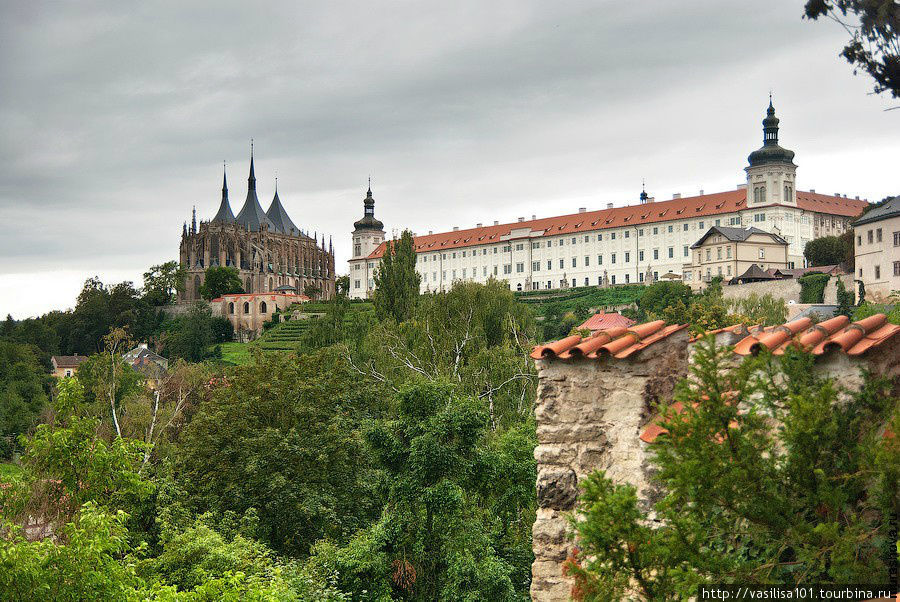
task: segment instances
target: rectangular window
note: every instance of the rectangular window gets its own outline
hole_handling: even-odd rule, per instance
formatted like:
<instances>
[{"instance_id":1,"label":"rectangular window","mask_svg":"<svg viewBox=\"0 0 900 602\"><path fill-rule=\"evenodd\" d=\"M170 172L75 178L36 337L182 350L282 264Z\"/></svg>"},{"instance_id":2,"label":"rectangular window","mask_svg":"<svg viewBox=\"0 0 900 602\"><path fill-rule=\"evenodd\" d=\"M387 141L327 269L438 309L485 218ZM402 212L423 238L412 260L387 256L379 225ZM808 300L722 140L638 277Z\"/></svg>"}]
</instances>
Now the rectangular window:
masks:
<instances>
[{"instance_id":1,"label":"rectangular window","mask_svg":"<svg viewBox=\"0 0 900 602\"><path fill-rule=\"evenodd\" d=\"M524 244L520 243L518 244L516 244L516 251L520 251L524 250Z\"/></svg>"},{"instance_id":2,"label":"rectangular window","mask_svg":"<svg viewBox=\"0 0 900 602\"><path fill-rule=\"evenodd\" d=\"M498 275L498 266L494 265L496 266L493 266L493 275L496 276Z\"/></svg>"},{"instance_id":3,"label":"rectangular window","mask_svg":"<svg viewBox=\"0 0 900 602\"><path fill-rule=\"evenodd\" d=\"M698 229L704 229L704 221L700 221L698 225Z\"/></svg>"},{"instance_id":4,"label":"rectangular window","mask_svg":"<svg viewBox=\"0 0 900 602\"><path fill-rule=\"evenodd\" d=\"M354 283L354 288L359 289L360 287L360 280L355 280Z\"/></svg>"},{"instance_id":5,"label":"rectangular window","mask_svg":"<svg viewBox=\"0 0 900 602\"><path fill-rule=\"evenodd\" d=\"M610 280L611 284L615 285L616 283L616 276L614 275L612 275Z\"/></svg>"},{"instance_id":6,"label":"rectangular window","mask_svg":"<svg viewBox=\"0 0 900 602\"><path fill-rule=\"evenodd\" d=\"M589 256L585 256L584 259L584 266L587 267L589 266Z\"/></svg>"},{"instance_id":7,"label":"rectangular window","mask_svg":"<svg viewBox=\"0 0 900 602\"><path fill-rule=\"evenodd\" d=\"M564 259L560 258L559 261L559 269L564 269Z\"/></svg>"},{"instance_id":8,"label":"rectangular window","mask_svg":"<svg viewBox=\"0 0 900 602\"><path fill-rule=\"evenodd\" d=\"M721 219L720 221L720 219L716 219L715 222L715 226L720 226Z\"/></svg>"},{"instance_id":9,"label":"rectangular window","mask_svg":"<svg viewBox=\"0 0 900 602\"><path fill-rule=\"evenodd\" d=\"M585 235L584 238L584 242L586 243L590 242L590 237L587 235Z\"/></svg>"},{"instance_id":10,"label":"rectangular window","mask_svg":"<svg viewBox=\"0 0 900 602\"><path fill-rule=\"evenodd\" d=\"M589 279L590 278L586 277L584 279L584 286L589 286Z\"/></svg>"},{"instance_id":11,"label":"rectangular window","mask_svg":"<svg viewBox=\"0 0 900 602\"><path fill-rule=\"evenodd\" d=\"M603 263L603 257L602 255L598 255L598 265L602 265Z\"/></svg>"},{"instance_id":12,"label":"rectangular window","mask_svg":"<svg viewBox=\"0 0 900 602\"><path fill-rule=\"evenodd\" d=\"M629 238L630 232L631 231L626 230L624 233L624 238Z\"/></svg>"},{"instance_id":13,"label":"rectangular window","mask_svg":"<svg viewBox=\"0 0 900 602\"><path fill-rule=\"evenodd\" d=\"M504 264L503 267L503 272L506 276L506 274L511 274L512 270L512 265L510 264Z\"/></svg>"},{"instance_id":14,"label":"rectangular window","mask_svg":"<svg viewBox=\"0 0 900 602\"><path fill-rule=\"evenodd\" d=\"M900 247L900 231L897 231L893 233L893 246L898 247Z\"/></svg>"},{"instance_id":15,"label":"rectangular window","mask_svg":"<svg viewBox=\"0 0 900 602\"><path fill-rule=\"evenodd\" d=\"M486 277L487 275L487 266L483 266L482 273L482 275Z\"/></svg>"},{"instance_id":16,"label":"rectangular window","mask_svg":"<svg viewBox=\"0 0 900 602\"><path fill-rule=\"evenodd\" d=\"M547 271L552 270L552 260L547 260Z\"/></svg>"},{"instance_id":17,"label":"rectangular window","mask_svg":"<svg viewBox=\"0 0 900 602\"><path fill-rule=\"evenodd\" d=\"M882 228L878 228L876 231L876 242L882 242L883 238L882 237Z\"/></svg>"},{"instance_id":18,"label":"rectangular window","mask_svg":"<svg viewBox=\"0 0 900 602\"><path fill-rule=\"evenodd\" d=\"M532 245L532 249L539 249L540 247L540 243L538 242L533 242Z\"/></svg>"},{"instance_id":19,"label":"rectangular window","mask_svg":"<svg viewBox=\"0 0 900 602\"><path fill-rule=\"evenodd\" d=\"M893 263L893 268L894 276L896 277L900 277L900 261L896 261L894 262Z\"/></svg>"},{"instance_id":20,"label":"rectangular window","mask_svg":"<svg viewBox=\"0 0 900 602\"><path fill-rule=\"evenodd\" d=\"M717 250L717 260L721 260L722 258L722 249L721 247L717 247L716 252Z\"/></svg>"},{"instance_id":21,"label":"rectangular window","mask_svg":"<svg viewBox=\"0 0 900 602\"><path fill-rule=\"evenodd\" d=\"M653 258L654 260L658 260L659 258L659 251L658 249L654 249L653 252Z\"/></svg>"},{"instance_id":22,"label":"rectangular window","mask_svg":"<svg viewBox=\"0 0 900 602\"><path fill-rule=\"evenodd\" d=\"M462 253L462 257L465 258L467 255L467 251L463 251Z\"/></svg>"},{"instance_id":23,"label":"rectangular window","mask_svg":"<svg viewBox=\"0 0 900 602\"><path fill-rule=\"evenodd\" d=\"M496 254L498 253L498 247L494 247L493 249L493 253Z\"/></svg>"},{"instance_id":24,"label":"rectangular window","mask_svg":"<svg viewBox=\"0 0 900 602\"><path fill-rule=\"evenodd\" d=\"M673 232L673 227L674 226L670 225L668 227L668 232L671 233Z\"/></svg>"},{"instance_id":25,"label":"rectangular window","mask_svg":"<svg viewBox=\"0 0 900 602\"><path fill-rule=\"evenodd\" d=\"M861 235L857 235L857 246L861 246L862 244L862 237Z\"/></svg>"},{"instance_id":26,"label":"rectangular window","mask_svg":"<svg viewBox=\"0 0 900 602\"><path fill-rule=\"evenodd\" d=\"M625 252L624 257L624 261L625 263L629 263L630 261L630 252Z\"/></svg>"},{"instance_id":27,"label":"rectangular window","mask_svg":"<svg viewBox=\"0 0 900 602\"><path fill-rule=\"evenodd\" d=\"M644 282L644 274L645 273L641 272L639 274L639 282Z\"/></svg>"},{"instance_id":28,"label":"rectangular window","mask_svg":"<svg viewBox=\"0 0 900 602\"><path fill-rule=\"evenodd\" d=\"M870 244L874 243L873 242L873 230L869 229L867 233L867 242Z\"/></svg>"},{"instance_id":29,"label":"rectangular window","mask_svg":"<svg viewBox=\"0 0 900 602\"><path fill-rule=\"evenodd\" d=\"M447 274L446 270L442 270L442 280L446 280L447 278Z\"/></svg>"},{"instance_id":30,"label":"rectangular window","mask_svg":"<svg viewBox=\"0 0 900 602\"><path fill-rule=\"evenodd\" d=\"M572 268L577 267L577 259L574 257L572 257L571 260Z\"/></svg>"},{"instance_id":31,"label":"rectangular window","mask_svg":"<svg viewBox=\"0 0 900 602\"><path fill-rule=\"evenodd\" d=\"M711 259L711 249L706 249L706 261L710 261Z\"/></svg>"},{"instance_id":32,"label":"rectangular window","mask_svg":"<svg viewBox=\"0 0 900 602\"><path fill-rule=\"evenodd\" d=\"M877 280L881 278L880 270L880 266L879 265L875 265L877 266L874 266L875 279Z\"/></svg>"},{"instance_id":33,"label":"rectangular window","mask_svg":"<svg viewBox=\"0 0 900 602\"><path fill-rule=\"evenodd\" d=\"M689 257L689 247L688 245L684 245L683 248L683 256L685 257Z\"/></svg>"},{"instance_id":34,"label":"rectangular window","mask_svg":"<svg viewBox=\"0 0 900 602\"><path fill-rule=\"evenodd\" d=\"M626 284L630 283L630 274L626 273L625 276L625 282Z\"/></svg>"},{"instance_id":35,"label":"rectangular window","mask_svg":"<svg viewBox=\"0 0 900 602\"><path fill-rule=\"evenodd\" d=\"M726 247L726 255L728 259L730 259L732 255L732 250L730 246Z\"/></svg>"},{"instance_id":36,"label":"rectangular window","mask_svg":"<svg viewBox=\"0 0 900 602\"><path fill-rule=\"evenodd\" d=\"M616 233L614 232L612 232L610 236L611 240L615 240L616 238Z\"/></svg>"},{"instance_id":37,"label":"rectangular window","mask_svg":"<svg viewBox=\"0 0 900 602\"><path fill-rule=\"evenodd\" d=\"M759 248L758 251L759 259L765 259L765 249L763 248Z\"/></svg>"},{"instance_id":38,"label":"rectangular window","mask_svg":"<svg viewBox=\"0 0 900 602\"><path fill-rule=\"evenodd\" d=\"M602 234L598 234L597 239L598 241L602 241L603 240L603 236Z\"/></svg>"},{"instance_id":39,"label":"rectangular window","mask_svg":"<svg viewBox=\"0 0 900 602\"><path fill-rule=\"evenodd\" d=\"M644 235L644 231L642 228L638 230L638 236L641 237Z\"/></svg>"},{"instance_id":40,"label":"rectangular window","mask_svg":"<svg viewBox=\"0 0 900 602\"><path fill-rule=\"evenodd\" d=\"M644 252L643 250L639 250L639 262L643 262L644 260Z\"/></svg>"},{"instance_id":41,"label":"rectangular window","mask_svg":"<svg viewBox=\"0 0 900 602\"><path fill-rule=\"evenodd\" d=\"M533 282L532 285L533 290L538 290L539 288L539 283L537 282Z\"/></svg>"},{"instance_id":42,"label":"rectangular window","mask_svg":"<svg viewBox=\"0 0 900 602\"><path fill-rule=\"evenodd\" d=\"M467 268L463 268L462 273L462 277L464 280L467 276Z\"/></svg>"},{"instance_id":43,"label":"rectangular window","mask_svg":"<svg viewBox=\"0 0 900 602\"><path fill-rule=\"evenodd\" d=\"M684 223L683 226L683 231L688 231L689 225L688 223Z\"/></svg>"},{"instance_id":44,"label":"rectangular window","mask_svg":"<svg viewBox=\"0 0 900 602\"><path fill-rule=\"evenodd\" d=\"M611 263L614 264L616 263L616 255L617 254L613 253L611 255Z\"/></svg>"},{"instance_id":45,"label":"rectangular window","mask_svg":"<svg viewBox=\"0 0 900 602\"><path fill-rule=\"evenodd\" d=\"M452 254L452 258L455 259L456 257L456 252L453 252Z\"/></svg>"},{"instance_id":46,"label":"rectangular window","mask_svg":"<svg viewBox=\"0 0 900 602\"><path fill-rule=\"evenodd\" d=\"M533 261L532 264L532 271L539 271L540 269L540 262L538 261Z\"/></svg>"},{"instance_id":47,"label":"rectangular window","mask_svg":"<svg viewBox=\"0 0 900 602\"><path fill-rule=\"evenodd\" d=\"M524 271L524 263L522 262L517 262L516 265L516 272L519 273L523 273Z\"/></svg>"},{"instance_id":48,"label":"rectangular window","mask_svg":"<svg viewBox=\"0 0 900 602\"><path fill-rule=\"evenodd\" d=\"M658 227L654 227L653 230L653 235L657 235L658 233Z\"/></svg>"},{"instance_id":49,"label":"rectangular window","mask_svg":"<svg viewBox=\"0 0 900 602\"><path fill-rule=\"evenodd\" d=\"M571 240L571 244L575 245L577 241L576 237L572 237Z\"/></svg>"},{"instance_id":50,"label":"rectangular window","mask_svg":"<svg viewBox=\"0 0 900 602\"><path fill-rule=\"evenodd\" d=\"M668 257L670 258L674 258L674 247L669 247L668 250Z\"/></svg>"}]
</instances>

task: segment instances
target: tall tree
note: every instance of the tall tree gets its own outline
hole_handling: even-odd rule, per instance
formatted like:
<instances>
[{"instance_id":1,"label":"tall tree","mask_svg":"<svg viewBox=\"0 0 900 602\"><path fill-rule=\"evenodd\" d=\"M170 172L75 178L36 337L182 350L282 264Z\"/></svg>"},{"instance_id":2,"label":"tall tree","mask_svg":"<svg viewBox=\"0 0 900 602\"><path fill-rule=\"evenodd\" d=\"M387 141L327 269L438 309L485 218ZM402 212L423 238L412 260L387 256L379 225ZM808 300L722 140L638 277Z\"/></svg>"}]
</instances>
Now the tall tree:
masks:
<instances>
[{"instance_id":1,"label":"tall tree","mask_svg":"<svg viewBox=\"0 0 900 602\"><path fill-rule=\"evenodd\" d=\"M375 274L375 291L373 300L377 314L380 319L391 318L400 323L409 317L418 298L421 278L416 271L416 259L412 232L404 229L399 240L388 241L380 265Z\"/></svg>"},{"instance_id":2,"label":"tall tree","mask_svg":"<svg viewBox=\"0 0 900 602\"><path fill-rule=\"evenodd\" d=\"M142 291L144 299L151 305L156 306L166 305L174 301L176 293L183 291L186 271L177 261L169 261L162 264L151 266L143 275L144 286Z\"/></svg>"},{"instance_id":3,"label":"tall tree","mask_svg":"<svg viewBox=\"0 0 900 602\"><path fill-rule=\"evenodd\" d=\"M221 267L210 267L206 269L204 281L200 288L200 293L202 297L208 301L219 297L225 294L244 293L243 285L240 279L238 269L228 266Z\"/></svg>"},{"instance_id":4,"label":"tall tree","mask_svg":"<svg viewBox=\"0 0 900 602\"><path fill-rule=\"evenodd\" d=\"M868 74L874 82L874 93L888 92L895 98L900 98L900 4L895 0L806 0L804 17L815 20L821 17L827 17L839 23L851 37L841 54L854 68L854 73L861 70Z\"/></svg>"},{"instance_id":5,"label":"tall tree","mask_svg":"<svg viewBox=\"0 0 900 602\"><path fill-rule=\"evenodd\" d=\"M845 262L848 254L847 245L849 244L851 248L850 254L852 255L852 232L849 237L843 236L827 236L814 239L807 242L804 248L804 256L811 266L822 266L842 264Z\"/></svg>"}]
</instances>

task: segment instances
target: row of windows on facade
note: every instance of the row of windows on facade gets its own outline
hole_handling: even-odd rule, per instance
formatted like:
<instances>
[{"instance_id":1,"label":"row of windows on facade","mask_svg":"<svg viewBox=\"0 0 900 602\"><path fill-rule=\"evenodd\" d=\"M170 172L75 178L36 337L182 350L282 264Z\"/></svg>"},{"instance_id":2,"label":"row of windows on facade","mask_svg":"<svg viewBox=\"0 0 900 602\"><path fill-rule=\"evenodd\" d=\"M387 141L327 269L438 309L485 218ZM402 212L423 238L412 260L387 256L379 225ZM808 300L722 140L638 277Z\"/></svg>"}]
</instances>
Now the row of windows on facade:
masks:
<instances>
[{"instance_id":1,"label":"row of windows on facade","mask_svg":"<svg viewBox=\"0 0 900 602\"><path fill-rule=\"evenodd\" d=\"M893 273L894 277L900 277L900 261L894 261L893 264ZM875 281L876 280L880 280L881 276L881 269L880 265L875 265L873 271ZM864 278L864 271L861 266L858 270L858 274L860 278Z\"/></svg>"},{"instance_id":2,"label":"row of windows on facade","mask_svg":"<svg viewBox=\"0 0 900 602\"><path fill-rule=\"evenodd\" d=\"M259 312L264 314L268 313L268 309L266 301L262 301L259 305ZM243 311L242 314L249 314L251 310L251 306L249 302L244 302L242 307ZM236 307L234 302L230 302L228 308L228 313L234 316Z\"/></svg>"},{"instance_id":3,"label":"row of windows on facade","mask_svg":"<svg viewBox=\"0 0 900 602\"><path fill-rule=\"evenodd\" d=\"M883 232L881 227L876 229L869 229L866 233L866 239L868 244L881 243L883 240ZM893 232L893 246L900 247L900 231ZM862 234L860 232L857 236L857 246L861 246L863 242Z\"/></svg>"}]
</instances>

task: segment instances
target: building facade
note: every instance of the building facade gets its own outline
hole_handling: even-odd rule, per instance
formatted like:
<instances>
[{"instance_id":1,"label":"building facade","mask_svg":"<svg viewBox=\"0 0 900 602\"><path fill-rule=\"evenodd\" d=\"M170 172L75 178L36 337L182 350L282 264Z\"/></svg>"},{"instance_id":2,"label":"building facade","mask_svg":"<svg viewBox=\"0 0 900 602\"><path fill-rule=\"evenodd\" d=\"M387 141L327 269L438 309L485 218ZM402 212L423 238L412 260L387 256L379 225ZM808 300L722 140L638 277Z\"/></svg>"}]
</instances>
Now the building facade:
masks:
<instances>
[{"instance_id":1,"label":"building facade","mask_svg":"<svg viewBox=\"0 0 900 602\"><path fill-rule=\"evenodd\" d=\"M290 307L311 300L307 296L285 291L278 291L270 293L240 294L230 294L214 299L210 303L214 315L225 317L231 322L235 333L235 338L240 341L252 340L262 332L264 323L272 318L276 312L284 312Z\"/></svg>"},{"instance_id":2,"label":"building facade","mask_svg":"<svg viewBox=\"0 0 900 602\"><path fill-rule=\"evenodd\" d=\"M232 212L228 197L227 180L223 174L222 197L218 211L211 220L197 223L195 210L190 225L184 224L180 248L180 262L187 270L185 291L179 294L178 302L192 302L200 299L200 288L204 280L206 268L226 266L237 268L246 293L265 293L275 291L278 287L287 286L316 297L327 299L333 297L335 290L335 268L333 247L330 241L327 245L323 234L321 240L296 226L287 213L279 197L277 189L268 211L263 211L257 196L253 154L251 154L247 196L243 207L236 217Z\"/></svg>"},{"instance_id":3,"label":"building facade","mask_svg":"<svg viewBox=\"0 0 900 602\"><path fill-rule=\"evenodd\" d=\"M703 284L716 277L722 277L726 282L745 273L751 266L756 265L763 271L789 268L788 243L782 237L753 227L745 229L713 226L691 248L693 256L693 275L688 279L694 288L702 288Z\"/></svg>"},{"instance_id":4,"label":"building facade","mask_svg":"<svg viewBox=\"0 0 900 602\"><path fill-rule=\"evenodd\" d=\"M900 291L900 197L895 197L867 213L853 224L855 244L855 259L856 277L864 283L867 295L876 300L884 300L895 291Z\"/></svg>"},{"instance_id":5,"label":"building facade","mask_svg":"<svg viewBox=\"0 0 900 602\"><path fill-rule=\"evenodd\" d=\"M763 146L749 155L745 183L734 190L684 198L675 194L671 200L657 201L642 191L639 204L588 211L584 207L574 214L527 220L522 216L517 222L491 225L414 237L422 292L448 290L457 279L483 282L492 277L508 281L511 290L537 290L592 285L614 285L647 282L669 272L679 275L690 285L697 278L690 247L712 227L755 228L776 234L787 242L788 267L803 267L803 246L813 238L845 232L867 204L864 200L797 190L794 153L781 147L778 141L779 120L770 101L763 124L764 135ZM383 225L374 218L374 200L367 216L378 225L378 230L354 229L354 254L349 263L351 297L368 298L374 289L374 274L385 248Z\"/></svg>"}]
</instances>

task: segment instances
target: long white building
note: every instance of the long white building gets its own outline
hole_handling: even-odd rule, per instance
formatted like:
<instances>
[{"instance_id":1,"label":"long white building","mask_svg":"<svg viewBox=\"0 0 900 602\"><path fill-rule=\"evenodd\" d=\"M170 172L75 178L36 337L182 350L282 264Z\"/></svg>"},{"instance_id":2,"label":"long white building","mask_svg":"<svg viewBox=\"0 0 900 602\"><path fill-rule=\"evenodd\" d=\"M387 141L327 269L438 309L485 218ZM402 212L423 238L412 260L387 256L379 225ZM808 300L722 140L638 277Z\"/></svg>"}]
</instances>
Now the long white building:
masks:
<instances>
[{"instance_id":1,"label":"long white building","mask_svg":"<svg viewBox=\"0 0 900 602\"><path fill-rule=\"evenodd\" d=\"M511 290L538 290L590 285L614 285L645 282L672 271L690 285L703 277L692 269L691 247L711 226L754 227L777 234L787 241L790 267L802 267L804 244L815 238L843 233L867 204L864 200L797 190L794 153L778 145L778 121L771 100L763 123L764 145L749 155L745 183L734 190L657 202L642 191L639 204L588 211L582 207L577 213L545 218L520 219L513 223L485 225L414 237L422 292L448 290L456 280L486 281L490 277L508 281ZM350 295L354 298L369 297L374 289L374 274L386 247L384 225L374 217L374 200L370 187L364 203L365 216L354 224L352 257L349 261ZM759 260L763 270L768 268L764 260Z\"/></svg>"}]
</instances>

